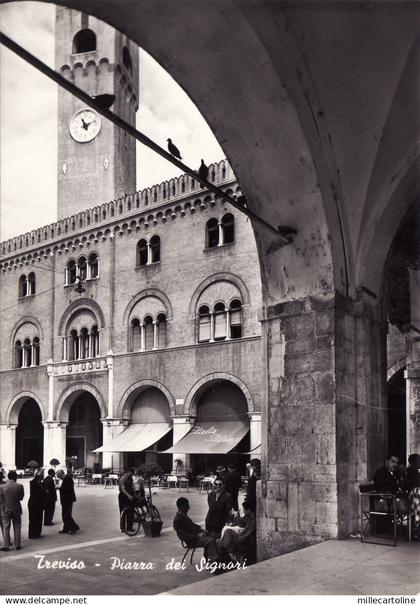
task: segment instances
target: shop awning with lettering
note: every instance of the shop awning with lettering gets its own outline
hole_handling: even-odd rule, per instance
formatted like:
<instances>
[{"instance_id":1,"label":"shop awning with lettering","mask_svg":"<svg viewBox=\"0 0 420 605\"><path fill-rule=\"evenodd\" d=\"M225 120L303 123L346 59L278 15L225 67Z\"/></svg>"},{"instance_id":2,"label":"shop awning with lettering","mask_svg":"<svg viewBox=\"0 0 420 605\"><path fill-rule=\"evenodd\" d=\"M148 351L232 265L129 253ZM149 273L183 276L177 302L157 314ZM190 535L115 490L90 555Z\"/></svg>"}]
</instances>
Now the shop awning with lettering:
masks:
<instances>
[{"instance_id":1,"label":"shop awning with lettering","mask_svg":"<svg viewBox=\"0 0 420 605\"><path fill-rule=\"evenodd\" d=\"M102 452L139 452L149 448L154 444L172 429L172 423L167 423L156 422L154 423L147 423L143 424L137 423L130 424L125 430L108 443L94 450L95 453Z\"/></svg>"},{"instance_id":2,"label":"shop awning with lettering","mask_svg":"<svg viewBox=\"0 0 420 605\"><path fill-rule=\"evenodd\" d=\"M237 419L230 421L197 421L191 431L181 439L171 448L165 451L165 453L206 454L224 454L230 452L242 440L249 430L249 422L246 420Z\"/></svg>"}]
</instances>

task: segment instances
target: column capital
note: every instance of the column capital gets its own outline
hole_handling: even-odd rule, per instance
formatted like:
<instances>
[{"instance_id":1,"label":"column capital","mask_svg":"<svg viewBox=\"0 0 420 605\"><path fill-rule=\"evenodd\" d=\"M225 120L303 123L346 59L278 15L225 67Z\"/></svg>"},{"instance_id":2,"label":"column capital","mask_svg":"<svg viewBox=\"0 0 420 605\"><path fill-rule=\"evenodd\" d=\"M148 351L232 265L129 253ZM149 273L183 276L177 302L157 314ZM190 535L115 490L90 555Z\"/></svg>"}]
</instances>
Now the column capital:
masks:
<instances>
[{"instance_id":1,"label":"column capital","mask_svg":"<svg viewBox=\"0 0 420 605\"><path fill-rule=\"evenodd\" d=\"M0 423L0 430L16 430L18 425L16 422L16 424L12 423Z\"/></svg>"},{"instance_id":2,"label":"column capital","mask_svg":"<svg viewBox=\"0 0 420 605\"><path fill-rule=\"evenodd\" d=\"M108 427L115 426L122 426L125 428L129 425L130 421L130 419L126 418L113 418L107 417L105 418L101 418L101 421L103 425Z\"/></svg>"},{"instance_id":3,"label":"column capital","mask_svg":"<svg viewBox=\"0 0 420 605\"><path fill-rule=\"evenodd\" d=\"M44 429L65 429L69 423L69 422L60 421L54 420L55 421L49 420L45 420L47 421L42 421L42 423L44 427Z\"/></svg>"},{"instance_id":4,"label":"column capital","mask_svg":"<svg viewBox=\"0 0 420 605\"><path fill-rule=\"evenodd\" d=\"M261 412L257 412L253 411L254 412L249 412L247 413L250 420L251 421L261 421Z\"/></svg>"},{"instance_id":5,"label":"column capital","mask_svg":"<svg viewBox=\"0 0 420 605\"><path fill-rule=\"evenodd\" d=\"M190 415L171 415L170 418L172 420L173 424L191 424L195 422L196 418L196 416Z\"/></svg>"}]
</instances>

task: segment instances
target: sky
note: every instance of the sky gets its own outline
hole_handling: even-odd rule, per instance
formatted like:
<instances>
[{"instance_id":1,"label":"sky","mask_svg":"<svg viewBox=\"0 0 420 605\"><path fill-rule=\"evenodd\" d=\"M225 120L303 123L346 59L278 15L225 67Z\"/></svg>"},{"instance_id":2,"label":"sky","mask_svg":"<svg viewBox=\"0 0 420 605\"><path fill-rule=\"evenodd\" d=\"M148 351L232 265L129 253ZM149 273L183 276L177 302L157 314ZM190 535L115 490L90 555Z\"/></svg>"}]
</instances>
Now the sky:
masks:
<instances>
[{"instance_id":1,"label":"sky","mask_svg":"<svg viewBox=\"0 0 420 605\"><path fill-rule=\"evenodd\" d=\"M56 221L57 89L57 85L4 47L0 45L0 241ZM166 139L170 136L180 149L186 164L198 169L202 156L207 164L222 159L224 154L203 117L186 94L160 65L145 52L140 50L140 107L137 113L137 128L166 149ZM55 7L41 2L13 2L0 5L0 24L3 32L54 69L54 47ZM137 190L166 180L181 173L177 168L147 148L137 142ZM93 205L111 200L93 200Z\"/></svg>"}]
</instances>

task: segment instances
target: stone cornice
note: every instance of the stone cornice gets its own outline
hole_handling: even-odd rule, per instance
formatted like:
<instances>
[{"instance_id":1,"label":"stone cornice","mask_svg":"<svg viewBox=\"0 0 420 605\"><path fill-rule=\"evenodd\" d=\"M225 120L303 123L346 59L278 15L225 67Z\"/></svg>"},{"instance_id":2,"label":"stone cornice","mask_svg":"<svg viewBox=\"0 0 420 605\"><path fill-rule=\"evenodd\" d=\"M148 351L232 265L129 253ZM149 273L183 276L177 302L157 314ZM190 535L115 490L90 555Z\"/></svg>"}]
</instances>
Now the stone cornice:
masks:
<instances>
[{"instance_id":1,"label":"stone cornice","mask_svg":"<svg viewBox=\"0 0 420 605\"><path fill-rule=\"evenodd\" d=\"M145 231L158 224L184 217L188 213L192 214L218 204L223 207L226 203L206 189L200 189L197 182L191 183L192 179L185 174L177 178L103 205L92 208L33 231L8 240L0 244L0 269L5 272L32 265L44 259L89 247L116 235L120 236L133 231ZM214 180L212 172L208 177L225 190L236 188L236 180L226 160L210 166L210 171L214 170ZM225 179L217 179L223 174ZM188 191L179 192L185 187ZM149 205L150 200L155 200Z\"/></svg>"}]
</instances>

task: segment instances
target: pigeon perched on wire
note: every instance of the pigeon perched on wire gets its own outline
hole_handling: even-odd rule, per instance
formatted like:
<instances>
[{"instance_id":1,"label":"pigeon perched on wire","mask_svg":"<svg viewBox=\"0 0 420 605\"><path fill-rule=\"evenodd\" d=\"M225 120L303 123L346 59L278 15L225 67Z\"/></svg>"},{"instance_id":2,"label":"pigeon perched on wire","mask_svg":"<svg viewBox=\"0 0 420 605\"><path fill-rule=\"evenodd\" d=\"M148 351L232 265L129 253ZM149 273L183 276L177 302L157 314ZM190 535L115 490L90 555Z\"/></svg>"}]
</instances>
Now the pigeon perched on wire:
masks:
<instances>
[{"instance_id":1,"label":"pigeon perched on wire","mask_svg":"<svg viewBox=\"0 0 420 605\"><path fill-rule=\"evenodd\" d=\"M182 159L179 149L173 144L170 138L167 139L168 145L168 150L170 153L170 154L179 159Z\"/></svg>"},{"instance_id":2,"label":"pigeon perched on wire","mask_svg":"<svg viewBox=\"0 0 420 605\"><path fill-rule=\"evenodd\" d=\"M108 109L112 106L115 101L115 95L111 94L100 94L102 95L97 95L92 97L94 100L97 106L102 109Z\"/></svg>"},{"instance_id":3,"label":"pigeon perched on wire","mask_svg":"<svg viewBox=\"0 0 420 605\"><path fill-rule=\"evenodd\" d=\"M201 159L201 164L198 171L198 175L199 175L201 179L206 180L208 179L209 171L209 169L207 165L205 164L203 159ZM200 188L204 188L204 184L200 184Z\"/></svg>"}]
</instances>

